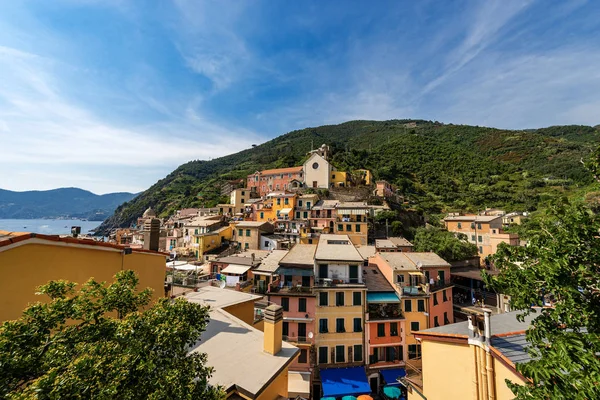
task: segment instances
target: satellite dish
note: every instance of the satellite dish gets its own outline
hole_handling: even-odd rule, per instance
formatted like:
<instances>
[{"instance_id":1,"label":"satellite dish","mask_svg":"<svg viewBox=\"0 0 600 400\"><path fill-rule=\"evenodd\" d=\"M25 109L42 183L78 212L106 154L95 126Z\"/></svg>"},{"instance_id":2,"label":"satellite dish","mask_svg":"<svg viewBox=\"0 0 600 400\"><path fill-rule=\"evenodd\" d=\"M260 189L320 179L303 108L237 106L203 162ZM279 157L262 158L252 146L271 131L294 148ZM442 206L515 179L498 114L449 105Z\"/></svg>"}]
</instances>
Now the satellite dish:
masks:
<instances>
[{"instance_id":1,"label":"satellite dish","mask_svg":"<svg viewBox=\"0 0 600 400\"><path fill-rule=\"evenodd\" d=\"M226 281L222 281L224 280L220 281L219 287L220 289L224 289L226 285Z\"/></svg>"},{"instance_id":2,"label":"satellite dish","mask_svg":"<svg viewBox=\"0 0 600 400\"><path fill-rule=\"evenodd\" d=\"M312 339L314 335L313 332L309 332L308 334L308 338L311 339Z\"/></svg>"}]
</instances>

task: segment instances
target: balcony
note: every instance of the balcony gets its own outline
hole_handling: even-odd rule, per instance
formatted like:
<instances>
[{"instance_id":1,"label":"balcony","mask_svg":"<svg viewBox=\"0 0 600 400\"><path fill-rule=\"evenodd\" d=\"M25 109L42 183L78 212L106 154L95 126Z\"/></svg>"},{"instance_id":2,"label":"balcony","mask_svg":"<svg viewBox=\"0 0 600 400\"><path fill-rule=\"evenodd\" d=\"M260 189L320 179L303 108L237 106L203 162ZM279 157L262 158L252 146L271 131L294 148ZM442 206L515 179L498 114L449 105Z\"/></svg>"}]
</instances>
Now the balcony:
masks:
<instances>
[{"instance_id":1,"label":"balcony","mask_svg":"<svg viewBox=\"0 0 600 400\"><path fill-rule=\"evenodd\" d=\"M312 340L305 336L293 336L283 335L282 338L285 341L291 343L305 344L309 344L312 343Z\"/></svg>"},{"instance_id":2,"label":"balcony","mask_svg":"<svg viewBox=\"0 0 600 400\"><path fill-rule=\"evenodd\" d=\"M368 304L368 313L369 321L387 320L394 319L404 319L404 315L401 311L399 303L379 303L377 304Z\"/></svg>"},{"instance_id":3,"label":"balcony","mask_svg":"<svg viewBox=\"0 0 600 400\"><path fill-rule=\"evenodd\" d=\"M313 295L314 293L313 288L305 286L298 285L292 286L285 286L281 287L278 285L271 285L268 294L292 295Z\"/></svg>"},{"instance_id":4,"label":"balcony","mask_svg":"<svg viewBox=\"0 0 600 400\"><path fill-rule=\"evenodd\" d=\"M340 287L351 286L349 287L356 286L365 286L361 278L355 278L351 279L347 278L346 279L334 278L315 278L315 287Z\"/></svg>"},{"instance_id":5,"label":"balcony","mask_svg":"<svg viewBox=\"0 0 600 400\"><path fill-rule=\"evenodd\" d=\"M429 285L422 283L411 283L413 284L397 282L396 286L400 288L403 296L429 296Z\"/></svg>"}]
</instances>

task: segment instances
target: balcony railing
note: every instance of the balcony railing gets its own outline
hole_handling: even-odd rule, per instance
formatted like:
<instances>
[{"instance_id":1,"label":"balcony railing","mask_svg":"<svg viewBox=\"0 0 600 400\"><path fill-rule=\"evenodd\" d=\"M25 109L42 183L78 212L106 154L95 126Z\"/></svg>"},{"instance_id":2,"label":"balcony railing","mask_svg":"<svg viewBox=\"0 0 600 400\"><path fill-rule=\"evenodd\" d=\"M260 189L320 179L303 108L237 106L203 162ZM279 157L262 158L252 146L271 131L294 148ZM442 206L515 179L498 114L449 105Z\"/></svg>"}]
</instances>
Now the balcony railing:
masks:
<instances>
[{"instance_id":1,"label":"balcony railing","mask_svg":"<svg viewBox=\"0 0 600 400\"><path fill-rule=\"evenodd\" d=\"M282 338L285 341L293 343L310 343L310 339L308 337L304 336L295 336L283 335Z\"/></svg>"},{"instance_id":2,"label":"balcony railing","mask_svg":"<svg viewBox=\"0 0 600 400\"><path fill-rule=\"evenodd\" d=\"M342 279L344 278L315 278L315 286L320 287L334 287L344 285L364 285L361 278L354 278L352 279L348 278Z\"/></svg>"},{"instance_id":3,"label":"balcony railing","mask_svg":"<svg viewBox=\"0 0 600 400\"><path fill-rule=\"evenodd\" d=\"M399 304L387 304L383 303L381 304L369 304L368 309L369 321L381 320L394 319L403 319L404 316L400 308Z\"/></svg>"},{"instance_id":4,"label":"balcony railing","mask_svg":"<svg viewBox=\"0 0 600 400\"><path fill-rule=\"evenodd\" d=\"M420 296L429 295L429 288L427 284L421 283L403 283L399 282L395 284L402 290L402 295L407 296Z\"/></svg>"},{"instance_id":5,"label":"balcony railing","mask_svg":"<svg viewBox=\"0 0 600 400\"><path fill-rule=\"evenodd\" d=\"M277 285L271 285L269 293L288 294L312 294L313 290L311 287L299 285L285 286L281 287Z\"/></svg>"}]
</instances>

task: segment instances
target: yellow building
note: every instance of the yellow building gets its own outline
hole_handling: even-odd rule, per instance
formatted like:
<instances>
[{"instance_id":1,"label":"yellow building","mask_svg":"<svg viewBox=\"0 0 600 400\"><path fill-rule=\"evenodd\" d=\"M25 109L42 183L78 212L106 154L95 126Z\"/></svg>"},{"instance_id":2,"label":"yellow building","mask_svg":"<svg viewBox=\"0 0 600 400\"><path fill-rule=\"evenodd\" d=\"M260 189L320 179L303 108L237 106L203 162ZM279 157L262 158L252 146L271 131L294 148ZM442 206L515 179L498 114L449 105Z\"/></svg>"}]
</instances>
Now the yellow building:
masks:
<instances>
[{"instance_id":1,"label":"yellow building","mask_svg":"<svg viewBox=\"0 0 600 400\"><path fill-rule=\"evenodd\" d=\"M514 396L506 384L505 378L517 384L523 384L527 381L516 369L516 364L530 359L526 351L525 331L534 315L529 316L523 323L516 320L517 311L490 316L489 310L485 316L471 317L468 321L422 331L414 334L421 342L422 352L421 367L407 368L407 376L403 382L408 390L408 400L427 398L429 400L464 399L481 400L513 400Z\"/></svg>"},{"instance_id":2,"label":"yellow building","mask_svg":"<svg viewBox=\"0 0 600 400\"><path fill-rule=\"evenodd\" d=\"M363 246L367 245L368 239L368 219L371 215L371 209L366 203L360 202L340 202L336 207L336 219L333 228L333 233L338 234L347 235L354 245Z\"/></svg>"},{"instance_id":3,"label":"yellow building","mask_svg":"<svg viewBox=\"0 0 600 400\"><path fill-rule=\"evenodd\" d=\"M317 363L321 367L344 365L364 365L364 317L366 306L366 286L363 281L362 266L364 262L363 258L346 235L336 235L324 234L320 236L315 255L315 283L314 288L317 298L316 316L318 333L316 337L317 357Z\"/></svg>"},{"instance_id":4,"label":"yellow building","mask_svg":"<svg viewBox=\"0 0 600 400\"><path fill-rule=\"evenodd\" d=\"M35 296L36 288L52 280L66 280L82 284L92 277L98 281L113 282L115 273L127 269L135 271L139 278L139 290L149 287L154 290L153 296L156 300L164 295L165 266L166 254L147 250L133 249L131 254L125 254L123 246L89 240L30 233L11 233L0 230L0 276L4 277L0 281L0 322L19 318L28 304L45 300L44 296Z\"/></svg>"},{"instance_id":5,"label":"yellow building","mask_svg":"<svg viewBox=\"0 0 600 400\"><path fill-rule=\"evenodd\" d=\"M231 226L233 230L233 240L237 242L240 248L246 250L259 250L260 248L261 235L273 233L273 225L268 222L252 221L241 221L236 223L232 223Z\"/></svg>"},{"instance_id":6,"label":"yellow building","mask_svg":"<svg viewBox=\"0 0 600 400\"><path fill-rule=\"evenodd\" d=\"M211 306L210 320L200 342L193 347L192 352L207 353L207 364L215 369L208 383L222 386L227 394L227 398L242 399L273 400L290 397L289 384L296 376L287 369L300 353L298 348L282 340L283 312L281 306L273 305L266 308L264 314L264 333L254 328L252 322L248 322L249 313L254 307L254 303L260 296L208 286L202 288L197 292L186 295L188 301ZM302 390L311 390L308 386Z\"/></svg>"},{"instance_id":7,"label":"yellow building","mask_svg":"<svg viewBox=\"0 0 600 400\"><path fill-rule=\"evenodd\" d=\"M205 253L212 250L216 249L222 246L226 241L230 241L233 236L233 229L231 225L229 226L222 227L211 232L195 235L194 236L194 243L195 253L198 260L202 259Z\"/></svg>"},{"instance_id":8,"label":"yellow building","mask_svg":"<svg viewBox=\"0 0 600 400\"><path fill-rule=\"evenodd\" d=\"M334 187L343 187L347 186L348 182L348 176L347 172L342 171L332 170L330 174L330 184Z\"/></svg>"}]
</instances>

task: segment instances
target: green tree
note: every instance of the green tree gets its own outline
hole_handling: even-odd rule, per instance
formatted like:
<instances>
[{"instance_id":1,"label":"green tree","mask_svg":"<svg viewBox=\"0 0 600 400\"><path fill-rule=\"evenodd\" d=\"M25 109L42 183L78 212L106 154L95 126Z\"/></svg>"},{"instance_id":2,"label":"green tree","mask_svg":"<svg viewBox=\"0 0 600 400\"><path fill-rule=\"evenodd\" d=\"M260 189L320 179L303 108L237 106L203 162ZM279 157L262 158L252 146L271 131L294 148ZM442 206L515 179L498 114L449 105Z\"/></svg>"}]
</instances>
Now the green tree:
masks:
<instances>
[{"instance_id":1,"label":"green tree","mask_svg":"<svg viewBox=\"0 0 600 400\"><path fill-rule=\"evenodd\" d=\"M598 357L600 350L600 218L584 205L565 201L548 209L544 217L536 220L536 229L528 229L528 245L523 247L501 246L493 259L500 272L497 277L484 276L485 282L499 292L511 295L511 307L523 311L519 318L534 312L538 314L527 331L526 338L529 343L528 352L532 358L528 363L517 364L517 370L532 382L521 385L508 382L509 386L518 399L600 399L600 361ZM542 307L546 303L551 302L553 307ZM540 307L532 310L532 305Z\"/></svg>"},{"instance_id":2,"label":"green tree","mask_svg":"<svg viewBox=\"0 0 600 400\"><path fill-rule=\"evenodd\" d=\"M222 390L207 383L213 369L206 366L206 354L188 354L189 347L197 343L208 322L208 308L179 299L172 302L163 298L150 307L151 289L136 292L138 279L133 271L121 271L115 277L115 282L109 285L91 279L75 292L76 284L64 281L52 281L38 288L39 294L48 295L50 302L32 304L25 309L20 319L3 323L0 327L0 398L23 399L66 399L70 398L121 399L222 399Z\"/></svg>"},{"instance_id":3,"label":"green tree","mask_svg":"<svg viewBox=\"0 0 600 400\"><path fill-rule=\"evenodd\" d=\"M415 251L420 252L427 252L432 251L447 261L458 261L467 259L478 256L478 251L476 245L468 242L466 236L463 234L456 235L443 229L432 227L421 227L416 230L415 236L413 242Z\"/></svg>"}]
</instances>

